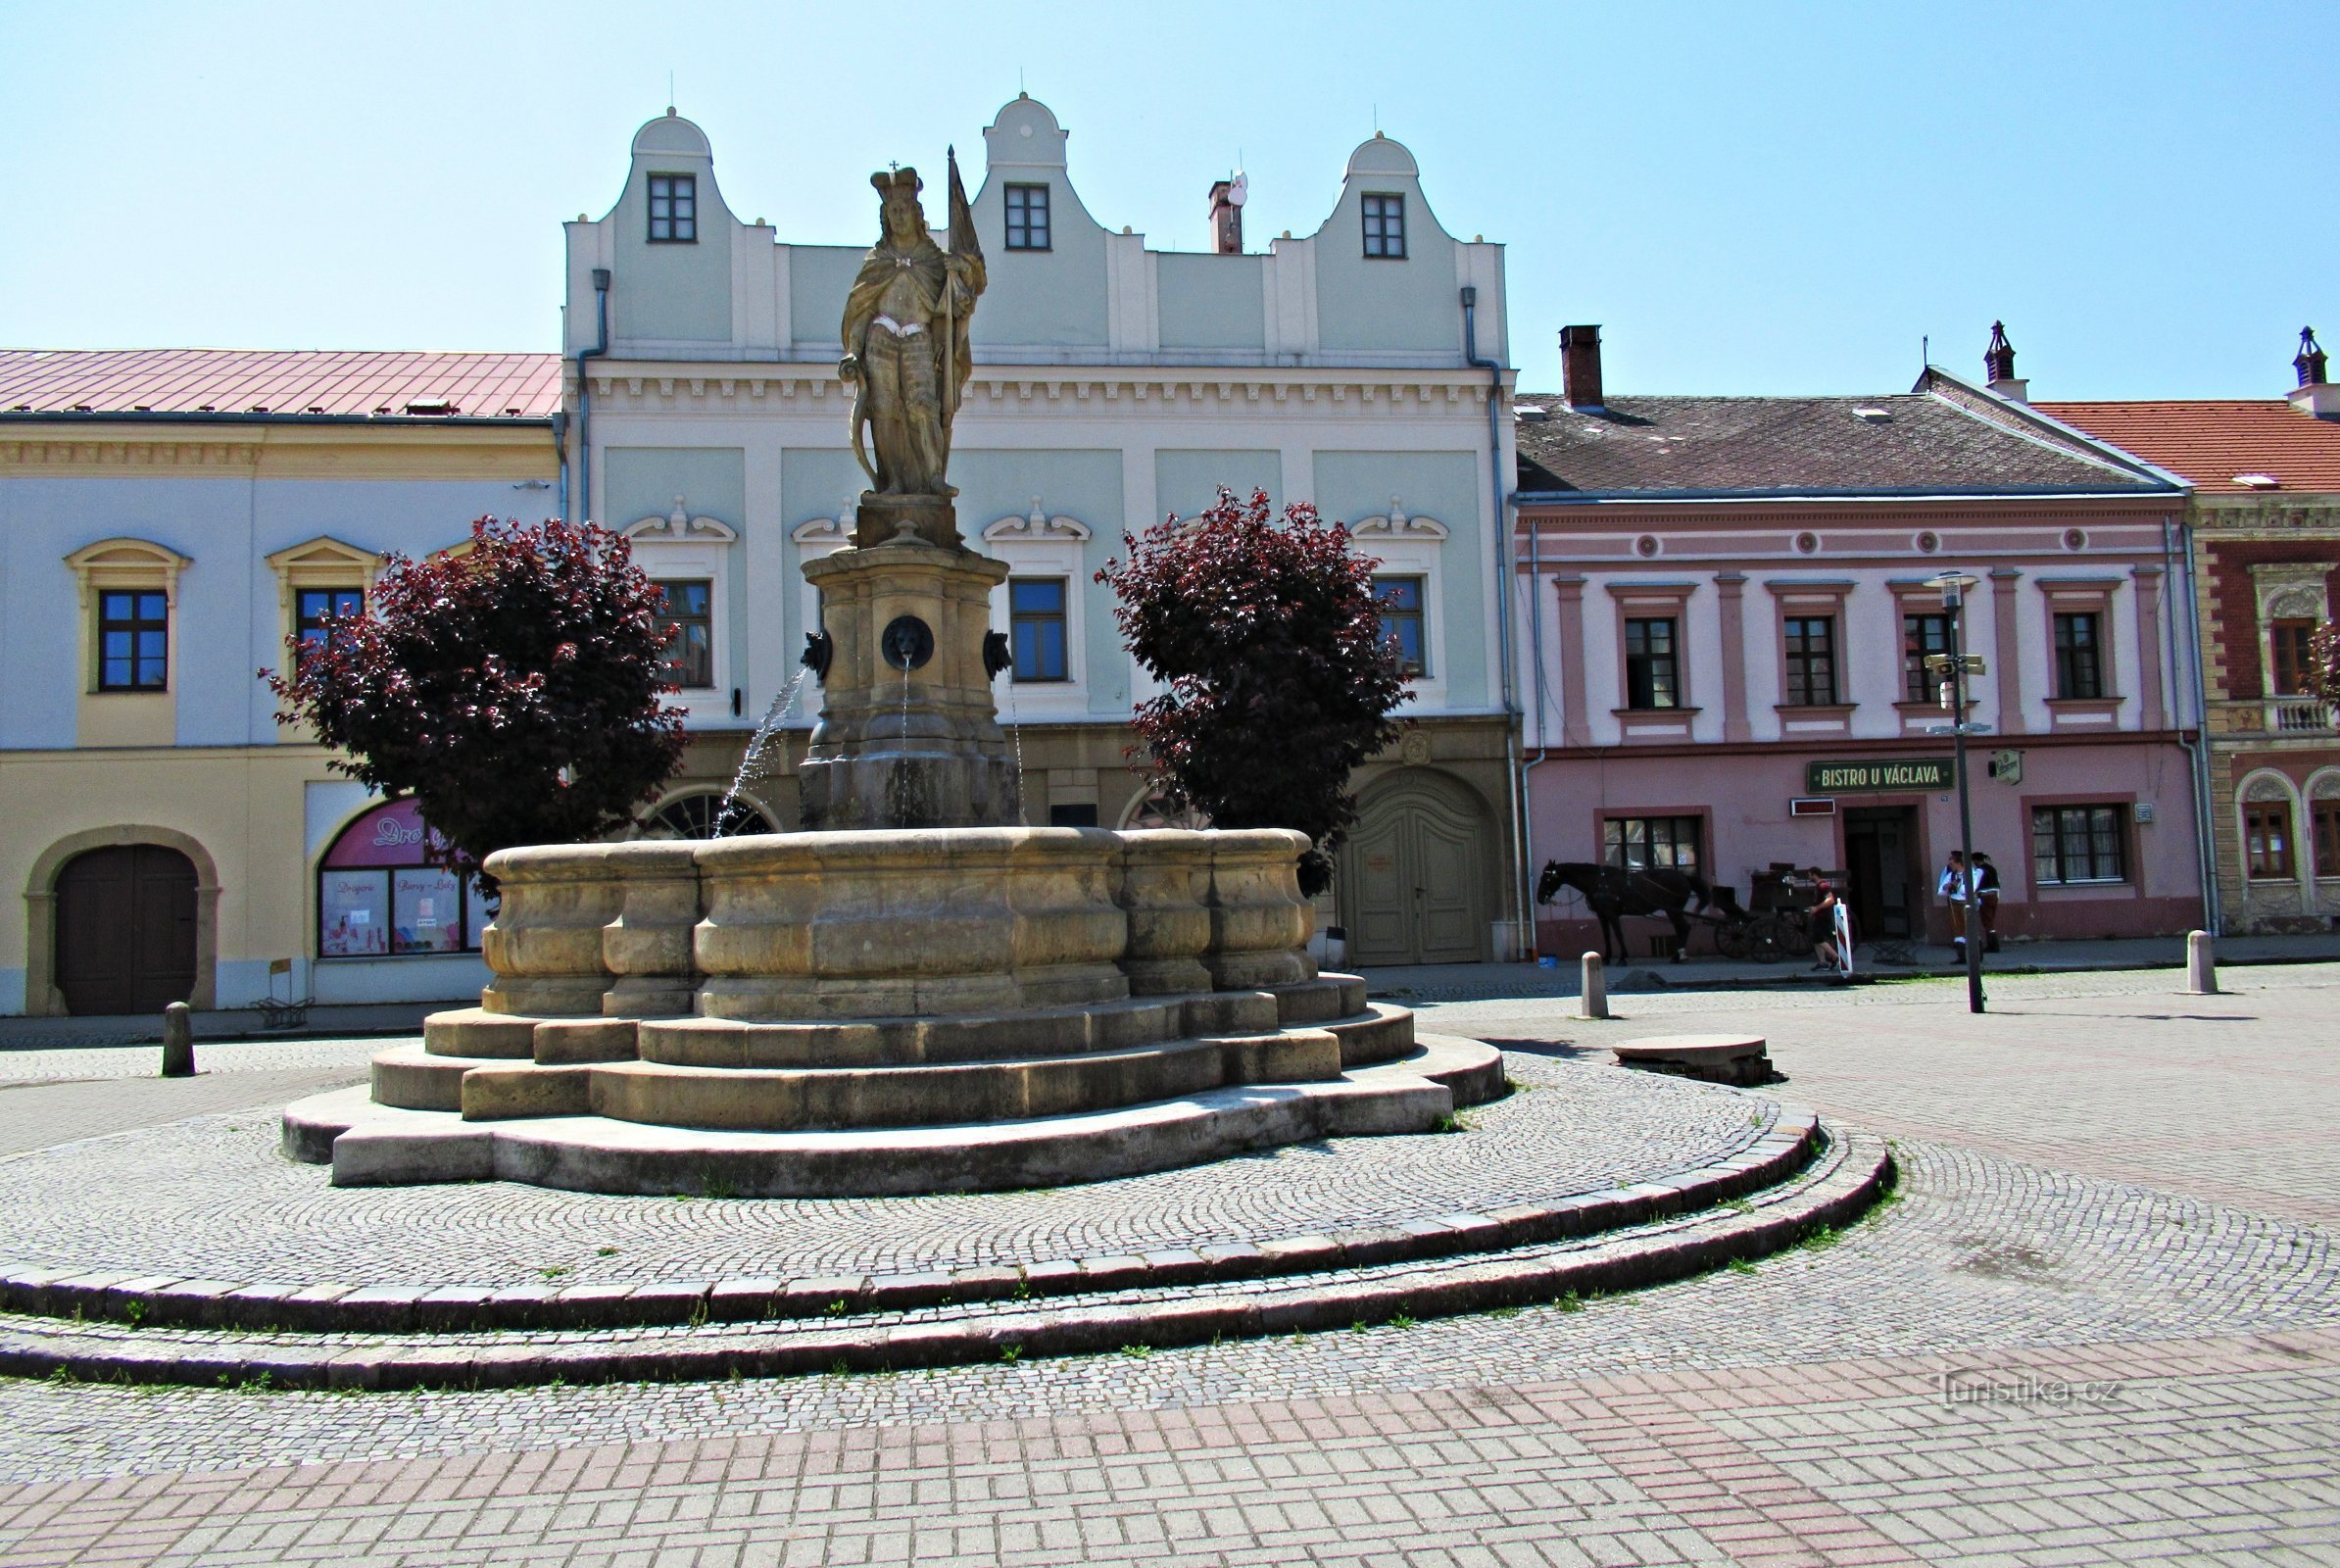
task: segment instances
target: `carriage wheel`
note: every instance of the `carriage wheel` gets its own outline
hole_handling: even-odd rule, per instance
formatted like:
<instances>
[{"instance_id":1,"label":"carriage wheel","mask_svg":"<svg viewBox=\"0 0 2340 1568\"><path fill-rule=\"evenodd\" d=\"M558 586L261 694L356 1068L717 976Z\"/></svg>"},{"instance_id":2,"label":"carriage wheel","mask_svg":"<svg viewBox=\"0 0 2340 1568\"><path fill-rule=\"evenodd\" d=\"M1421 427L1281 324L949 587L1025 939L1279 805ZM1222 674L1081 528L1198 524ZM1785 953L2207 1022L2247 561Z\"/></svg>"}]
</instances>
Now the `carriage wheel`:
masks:
<instances>
[{"instance_id":1,"label":"carriage wheel","mask_svg":"<svg viewBox=\"0 0 2340 1568\"><path fill-rule=\"evenodd\" d=\"M1721 956L1737 961L1745 961L1754 955L1756 945L1749 928L1752 922L1743 921L1716 926L1714 934L1715 945Z\"/></svg>"},{"instance_id":2,"label":"carriage wheel","mask_svg":"<svg viewBox=\"0 0 2340 1568\"><path fill-rule=\"evenodd\" d=\"M1786 927L1783 949L1788 956L1796 957L1808 957L1815 952L1815 943L1807 920L1800 917L1790 917L1782 920Z\"/></svg>"},{"instance_id":3,"label":"carriage wheel","mask_svg":"<svg viewBox=\"0 0 2340 1568\"><path fill-rule=\"evenodd\" d=\"M1767 964L1779 961L1790 954L1786 942L1792 930L1792 922L1776 913L1758 917L1749 923L1748 934L1754 959Z\"/></svg>"}]
</instances>

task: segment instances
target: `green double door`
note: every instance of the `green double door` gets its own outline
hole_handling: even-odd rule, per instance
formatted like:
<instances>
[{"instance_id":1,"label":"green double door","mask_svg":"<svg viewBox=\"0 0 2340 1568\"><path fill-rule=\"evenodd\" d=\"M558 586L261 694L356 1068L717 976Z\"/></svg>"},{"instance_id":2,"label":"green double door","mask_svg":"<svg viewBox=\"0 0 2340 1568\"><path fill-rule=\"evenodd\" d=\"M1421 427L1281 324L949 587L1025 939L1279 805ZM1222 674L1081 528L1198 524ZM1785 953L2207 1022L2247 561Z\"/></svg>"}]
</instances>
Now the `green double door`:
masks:
<instances>
[{"instance_id":1,"label":"green double door","mask_svg":"<svg viewBox=\"0 0 2340 1568\"><path fill-rule=\"evenodd\" d=\"M1358 827L1341 858L1341 907L1347 934L1347 963L1360 966L1482 961L1488 929L1486 887L1487 847L1483 815L1473 811L1457 786L1437 786L1426 782L1391 786L1368 799Z\"/></svg>"}]
</instances>

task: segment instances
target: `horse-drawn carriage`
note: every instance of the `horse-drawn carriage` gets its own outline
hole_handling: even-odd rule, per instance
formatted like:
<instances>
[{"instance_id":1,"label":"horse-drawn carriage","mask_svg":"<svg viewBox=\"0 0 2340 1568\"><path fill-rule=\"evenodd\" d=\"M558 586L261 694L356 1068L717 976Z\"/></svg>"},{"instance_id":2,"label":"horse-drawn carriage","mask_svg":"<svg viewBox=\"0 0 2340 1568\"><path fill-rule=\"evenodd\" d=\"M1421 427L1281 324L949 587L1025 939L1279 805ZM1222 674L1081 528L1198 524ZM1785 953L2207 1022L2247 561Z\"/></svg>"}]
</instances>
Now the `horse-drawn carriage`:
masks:
<instances>
[{"instance_id":1,"label":"horse-drawn carriage","mask_svg":"<svg viewBox=\"0 0 2340 1568\"><path fill-rule=\"evenodd\" d=\"M1674 960L1684 958L1695 925L1710 930L1717 953L1727 958L1764 962L1809 956L1814 950L1809 915L1830 874L1779 864L1753 875L1748 904L1741 906L1733 887L1711 885L1695 872L1664 867L1636 868L1595 863L1552 861L1544 866L1536 895L1538 906L1547 905L1564 889L1577 893L1600 924L1604 957L1613 951L1620 963L1630 956L1622 925L1623 917L1664 918L1674 927Z\"/></svg>"}]
</instances>

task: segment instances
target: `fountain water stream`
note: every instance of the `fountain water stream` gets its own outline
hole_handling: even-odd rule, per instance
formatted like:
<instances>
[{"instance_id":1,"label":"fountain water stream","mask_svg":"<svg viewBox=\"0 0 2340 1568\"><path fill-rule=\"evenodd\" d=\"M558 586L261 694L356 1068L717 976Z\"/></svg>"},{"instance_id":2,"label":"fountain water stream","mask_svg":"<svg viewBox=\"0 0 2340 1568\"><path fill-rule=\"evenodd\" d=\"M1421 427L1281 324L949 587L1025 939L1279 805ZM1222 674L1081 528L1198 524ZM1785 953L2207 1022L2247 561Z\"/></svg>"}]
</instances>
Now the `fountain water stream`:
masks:
<instances>
[{"instance_id":1,"label":"fountain water stream","mask_svg":"<svg viewBox=\"0 0 2340 1568\"><path fill-rule=\"evenodd\" d=\"M752 737L734 780L722 798L716 813L711 837L727 836L733 819L732 812L737 797L759 774L757 765L770 742L794 708L804 684L810 672L809 668L800 667L783 692L777 696Z\"/></svg>"}]
</instances>

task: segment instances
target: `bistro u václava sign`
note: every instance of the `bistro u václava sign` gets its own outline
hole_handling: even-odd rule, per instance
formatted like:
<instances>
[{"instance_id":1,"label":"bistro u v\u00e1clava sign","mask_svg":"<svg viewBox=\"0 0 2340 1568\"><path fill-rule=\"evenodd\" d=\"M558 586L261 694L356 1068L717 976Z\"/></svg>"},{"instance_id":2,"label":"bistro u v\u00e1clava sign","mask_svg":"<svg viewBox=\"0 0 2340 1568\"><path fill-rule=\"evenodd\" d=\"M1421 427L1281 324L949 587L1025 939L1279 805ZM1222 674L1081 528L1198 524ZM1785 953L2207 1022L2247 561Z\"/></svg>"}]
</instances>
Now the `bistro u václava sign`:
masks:
<instances>
[{"instance_id":1,"label":"bistro u v\u00e1clava sign","mask_svg":"<svg viewBox=\"0 0 2340 1568\"><path fill-rule=\"evenodd\" d=\"M1896 759L1840 762L1817 761L1807 763L1807 793L1814 795L1893 791L1930 791L1951 789L1955 783L1952 759Z\"/></svg>"}]
</instances>

